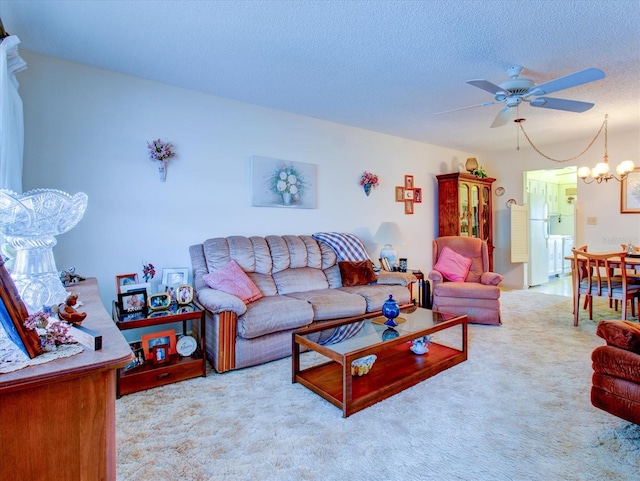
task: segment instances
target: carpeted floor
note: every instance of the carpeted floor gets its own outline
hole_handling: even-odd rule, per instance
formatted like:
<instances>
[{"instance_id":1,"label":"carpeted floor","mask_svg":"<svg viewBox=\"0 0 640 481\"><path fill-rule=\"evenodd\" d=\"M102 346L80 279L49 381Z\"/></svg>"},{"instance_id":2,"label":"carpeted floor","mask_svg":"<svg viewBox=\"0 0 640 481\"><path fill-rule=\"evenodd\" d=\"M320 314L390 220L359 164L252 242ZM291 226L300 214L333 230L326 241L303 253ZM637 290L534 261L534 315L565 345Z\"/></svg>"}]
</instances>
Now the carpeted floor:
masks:
<instances>
[{"instance_id":1,"label":"carpeted floor","mask_svg":"<svg viewBox=\"0 0 640 481\"><path fill-rule=\"evenodd\" d=\"M640 428L597 409L590 404L591 350L604 342L593 333L598 319L619 317L602 302L595 304L599 316L592 322L582 312L580 326L572 327L571 298L521 291L502 291L502 326L469 325L469 360L344 420L340 410L297 383L292 385L290 358L221 375L212 372L207 376L126 396L117 401L117 465L119 481L172 480L274 480L385 481L392 480L521 480L636 480L640 472Z\"/></svg>"}]
</instances>

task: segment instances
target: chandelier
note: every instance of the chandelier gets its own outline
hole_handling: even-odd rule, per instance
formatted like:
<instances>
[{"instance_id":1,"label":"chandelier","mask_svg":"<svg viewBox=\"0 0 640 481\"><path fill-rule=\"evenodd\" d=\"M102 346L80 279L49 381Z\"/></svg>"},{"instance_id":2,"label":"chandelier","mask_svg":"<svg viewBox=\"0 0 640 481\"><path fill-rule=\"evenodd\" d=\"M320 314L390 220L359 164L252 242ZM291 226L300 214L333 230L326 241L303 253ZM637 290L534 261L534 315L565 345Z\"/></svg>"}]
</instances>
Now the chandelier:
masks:
<instances>
[{"instance_id":1,"label":"chandelier","mask_svg":"<svg viewBox=\"0 0 640 481\"><path fill-rule=\"evenodd\" d=\"M605 147L603 161L596 164L594 168L591 169L585 166L579 168L577 172L578 177L582 179L586 183L591 183L595 181L598 183L607 182L612 179L619 181L625 179L628 174L634 170L635 166L631 160L623 160L616 168L616 175L610 173L607 150L608 142L608 133L607 133L608 117L606 114L604 122L604 143Z\"/></svg>"},{"instance_id":2,"label":"chandelier","mask_svg":"<svg viewBox=\"0 0 640 481\"><path fill-rule=\"evenodd\" d=\"M574 160L583 155L591 148L604 128L604 141L605 147L603 161L596 164L595 168L591 168L584 166L579 168L576 175L588 184L594 182L601 183L614 179L620 182L626 178L628 174L636 168L632 160L623 160L616 168L616 172L617 176L610 173L608 158L608 133L607 129L608 123L608 114L607 114L600 128L594 137L583 151L573 157L565 159L555 159L545 154L535 146L524 129L523 122L527 119L521 118L517 118L513 121L517 123L520 129L529 143L536 152L547 159L557 163L561 163ZM519 140L516 149L520 149Z\"/></svg>"}]
</instances>

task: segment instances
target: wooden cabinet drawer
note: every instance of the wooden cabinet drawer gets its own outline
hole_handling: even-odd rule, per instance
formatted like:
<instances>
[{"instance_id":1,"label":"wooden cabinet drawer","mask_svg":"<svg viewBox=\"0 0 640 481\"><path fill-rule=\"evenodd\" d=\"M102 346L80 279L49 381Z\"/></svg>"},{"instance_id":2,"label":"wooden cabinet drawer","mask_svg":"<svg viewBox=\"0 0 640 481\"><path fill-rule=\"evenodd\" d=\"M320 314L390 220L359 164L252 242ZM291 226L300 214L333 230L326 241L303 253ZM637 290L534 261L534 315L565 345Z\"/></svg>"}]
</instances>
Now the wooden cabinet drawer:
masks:
<instances>
[{"instance_id":1,"label":"wooden cabinet drawer","mask_svg":"<svg viewBox=\"0 0 640 481\"><path fill-rule=\"evenodd\" d=\"M143 390L205 375L203 372L203 362L201 356L180 358L174 354L170 363L164 366L158 366L148 362L142 366L126 372L120 370L118 378L118 396L120 396Z\"/></svg>"}]
</instances>

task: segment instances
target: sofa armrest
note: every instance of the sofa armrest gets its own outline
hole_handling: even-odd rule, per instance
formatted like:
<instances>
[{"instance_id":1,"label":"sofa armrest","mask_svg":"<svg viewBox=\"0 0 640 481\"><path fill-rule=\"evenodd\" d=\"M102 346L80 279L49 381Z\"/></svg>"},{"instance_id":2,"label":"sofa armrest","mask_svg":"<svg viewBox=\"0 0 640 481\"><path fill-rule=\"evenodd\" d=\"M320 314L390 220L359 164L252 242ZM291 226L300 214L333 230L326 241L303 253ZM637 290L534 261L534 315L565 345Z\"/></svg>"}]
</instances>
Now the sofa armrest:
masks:
<instances>
[{"instance_id":1,"label":"sofa armrest","mask_svg":"<svg viewBox=\"0 0 640 481\"><path fill-rule=\"evenodd\" d=\"M636 383L640 383L640 355L617 347L607 345L596 348L592 353L592 366L594 371L598 373L604 374Z\"/></svg>"},{"instance_id":2,"label":"sofa armrest","mask_svg":"<svg viewBox=\"0 0 640 481\"><path fill-rule=\"evenodd\" d=\"M396 285L407 286L412 283L417 281L417 278L411 273L397 272L383 271L381 270L377 278L377 284L390 285Z\"/></svg>"},{"instance_id":3,"label":"sofa armrest","mask_svg":"<svg viewBox=\"0 0 640 481\"><path fill-rule=\"evenodd\" d=\"M217 314L226 311L234 312L238 317L246 313L247 307L240 298L224 292L209 288L205 288L197 291L197 300L202 306L213 314Z\"/></svg>"},{"instance_id":4,"label":"sofa armrest","mask_svg":"<svg viewBox=\"0 0 640 481\"><path fill-rule=\"evenodd\" d=\"M492 272L483 272L481 276L480 282L485 285L489 285L496 286L502 282L504 278L502 275Z\"/></svg>"}]
</instances>

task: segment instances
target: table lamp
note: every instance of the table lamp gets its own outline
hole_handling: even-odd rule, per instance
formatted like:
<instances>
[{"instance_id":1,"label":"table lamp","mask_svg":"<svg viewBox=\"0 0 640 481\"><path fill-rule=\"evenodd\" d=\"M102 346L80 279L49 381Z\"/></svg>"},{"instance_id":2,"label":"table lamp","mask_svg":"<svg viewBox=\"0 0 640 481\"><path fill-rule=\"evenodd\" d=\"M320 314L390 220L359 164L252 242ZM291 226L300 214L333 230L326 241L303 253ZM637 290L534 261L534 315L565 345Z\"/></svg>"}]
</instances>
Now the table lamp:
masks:
<instances>
[{"instance_id":1,"label":"table lamp","mask_svg":"<svg viewBox=\"0 0 640 481\"><path fill-rule=\"evenodd\" d=\"M392 222L382 222L372 240L378 244L384 244L383 248L380 252L380 258L386 258L392 268L398 264L398 256L396 251L392 245L395 244L404 244L400 230L396 223Z\"/></svg>"}]
</instances>

